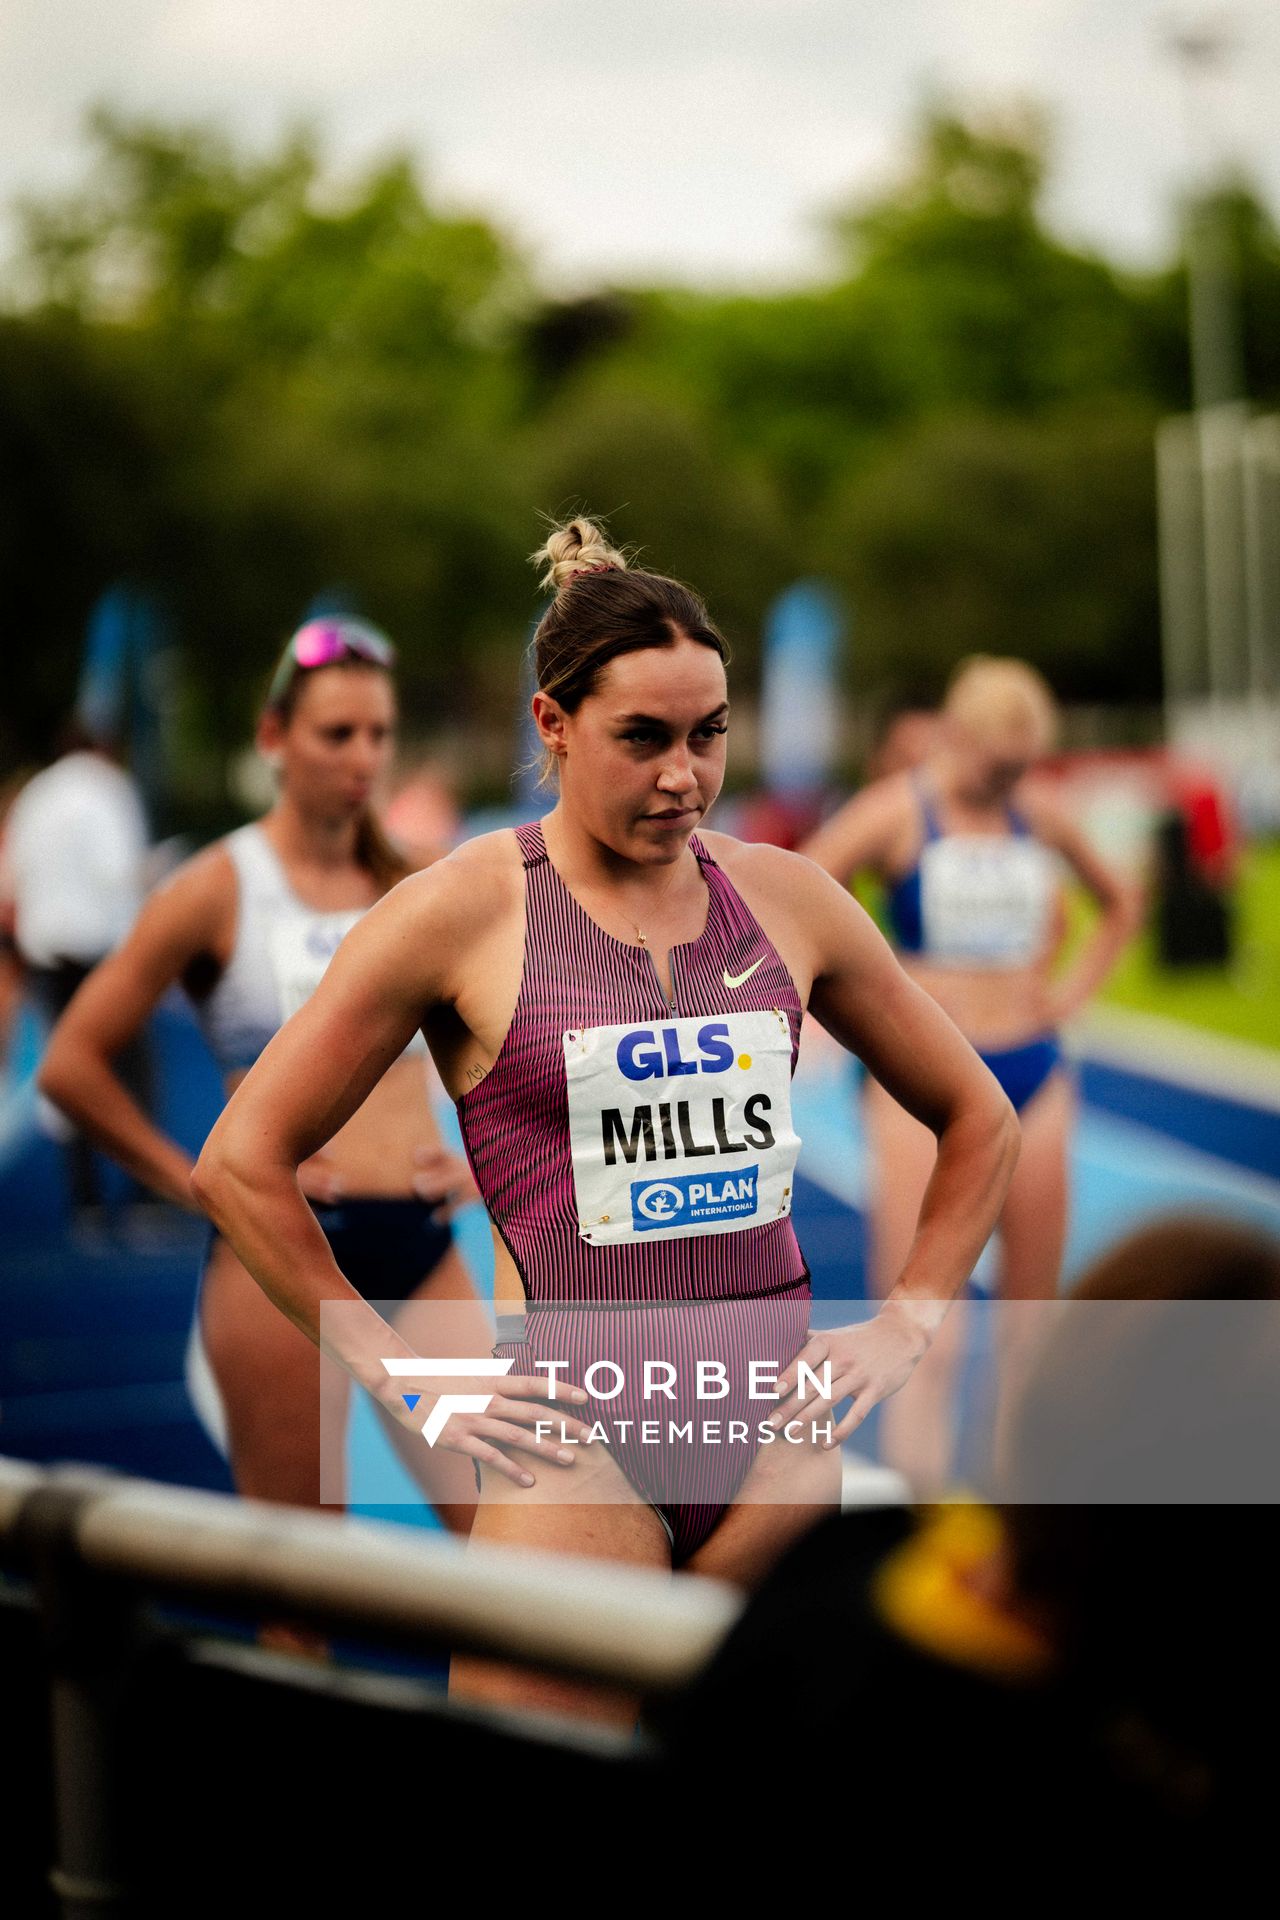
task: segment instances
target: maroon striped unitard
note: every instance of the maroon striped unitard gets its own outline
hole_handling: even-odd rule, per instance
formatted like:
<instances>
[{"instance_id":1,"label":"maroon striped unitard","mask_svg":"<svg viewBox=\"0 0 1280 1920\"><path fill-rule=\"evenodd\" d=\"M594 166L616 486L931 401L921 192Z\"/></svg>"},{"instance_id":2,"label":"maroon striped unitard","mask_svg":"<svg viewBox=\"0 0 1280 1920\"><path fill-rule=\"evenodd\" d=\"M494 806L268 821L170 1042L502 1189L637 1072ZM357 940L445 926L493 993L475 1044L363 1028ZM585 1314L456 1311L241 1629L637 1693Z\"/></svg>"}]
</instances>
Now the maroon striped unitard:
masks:
<instances>
[{"instance_id":1,"label":"maroon striped unitard","mask_svg":"<svg viewBox=\"0 0 1280 1920\"><path fill-rule=\"evenodd\" d=\"M539 823L516 829L525 868L526 925L522 979L512 1021L491 1071L457 1101L465 1147L479 1191L522 1279L525 1314L499 1316L497 1356L515 1358L517 1371L533 1373L535 1358L565 1361L562 1379L580 1381L591 1360L615 1360L626 1375L621 1397L576 1410L586 1421L701 1416L756 1425L773 1406L748 1395L744 1374L730 1366L730 1391L720 1402L692 1404L686 1392L695 1359L712 1356L784 1366L805 1343L811 1297L808 1270L790 1218L790 1184L772 1216L732 1230L639 1232L622 1244L592 1244L590 1234L608 1213L581 1220L571 1149L567 1043L593 1029L636 1027L661 1066L664 1023L706 1021L708 1072L720 1064L717 1036L734 1031L724 1016L769 1012L790 1031L788 1079L796 1064L803 1007L789 971L748 907L696 834L689 841L709 894L705 931L671 950L673 1000L667 1002L649 949L611 937L578 905L548 858ZM754 1445L654 1446L611 1434L609 1445L622 1470L663 1519L678 1566L710 1535L751 1463ZM677 1122L689 1152L713 1153L690 1140L687 1109L674 1099L688 1081L636 1088L637 1099L669 1093L667 1104L633 1109L617 1128L619 1148L631 1163L645 1143L650 1161L674 1157ZM679 1405L638 1403L642 1360L669 1360L679 1371ZM720 1111L715 1128L721 1146L750 1158L750 1148L725 1132ZM672 1074L693 1075L676 1042ZM649 1188L637 1181L633 1193L662 1186L661 1163ZM743 1138L759 1146L767 1131Z\"/></svg>"}]
</instances>

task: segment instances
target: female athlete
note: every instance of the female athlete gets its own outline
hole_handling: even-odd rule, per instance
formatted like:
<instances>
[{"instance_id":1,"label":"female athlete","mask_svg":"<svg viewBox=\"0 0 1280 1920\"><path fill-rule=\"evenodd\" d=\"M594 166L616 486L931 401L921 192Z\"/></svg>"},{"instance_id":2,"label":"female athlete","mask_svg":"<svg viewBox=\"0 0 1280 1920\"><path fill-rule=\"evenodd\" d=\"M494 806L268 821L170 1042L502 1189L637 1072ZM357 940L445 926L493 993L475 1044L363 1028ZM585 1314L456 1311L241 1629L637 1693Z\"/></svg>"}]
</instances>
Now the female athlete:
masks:
<instances>
[{"instance_id":1,"label":"female athlete","mask_svg":"<svg viewBox=\"0 0 1280 1920\"><path fill-rule=\"evenodd\" d=\"M126 940L85 980L53 1033L39 1084L102 1148L162 1196L193 1209L190 1155L149 1120L111 1066L174 980L184 985L230 1094L289 1015L312 993L340 939L408 869L371 812L371 793L392 752L396 719L390 643L374 628L350 619L319 619L302 626L284 650L258 727L257 745L280 774L280 798L265 817L226 836L184 864L145 904ZM312 1223L362 1293L381 1300L456 1300L485 1324L447 1216L473 1189L462 1159L445 1149L430 1106L425 1043L410 1036L367 1099L297 1171ZM194 1370L197 1383L210 1370L221 1405L205 1418L227 1450L236 1487L244 1494L307 1506L344 1500L340 1447L321 1477L321 1430L341 1436L350 1382L340 1367L319 1367L315 1347L254 1282L228 1241L214 1231L199 1285ZM449 1526L465 1532L474 1512L475 1490L465 1461L421 1448L400 1422L385 1417L386 1430ZM309 1057L296 1066L305 1079L319 1064Z\"/></svg>"},{"instance_id":2,"label":"female athlete","mask_svg":"<svg viewBox=\"0 0 1280 1920\"><path fill-rule=\"evenodd\" d=\"M978 656L960 664L951 680L934 748L921 766L875 781L843 806L807 843L803 852L843 883L869 869L887 885L887 915L903 966L965 1034L1000 1083L1022 1121L1022 1151L1000 1220L1000 1297L1014 1302L1056 1294L1067 1226L1069 1146L1074 1099L1057 1032L1105 978L1139 922L1136 899L1049 793L1026 776L1054 740L1057 709L1038 672L1018 660ZM873 1164L872 1269L878 1294L890 1291L914 1238L917 1209L933 1167L934 1138L876 1077L866 1078L864 1107ZM954 1447L952 1378L959 1358L964 1316L954 1311L908 1389L883 1411L882 1451L924 1497L946 1487ZM1102 911L1065 977L1051 977L1064 930L1060 878L1064 866L1078 877ZM1033 1330L1029 1316L1001 1318L1002 1372L1006 1379Z\"/></svg>"},{"instance_id":3,"label":"female athlete","mask_svg":"<svg viewBox=\"0 0 1280 1920\"><path fill-rule=\"evenodd\" d=\"M994 1224L1018 1149L1010 1103L954 1026L898 966L872 922L846 891L797 854L698 831L723 783L728 707L724 642L695 593L665 576L630 569L588 520L557 529L541 552L555 596L537 631L534 718L560 784L557 804L540 825L482 835L396 888L352 931L314 994L267 1048L213 1129L193 1175L194 1189L265 1290L381 1401L416 1426L383 1362L414 1355L358 1297L321 1323L320 1302L342 1288L332 1253L297 1192L296 1169L360 1103L420 1024L459 1111L473 1171L493 1224L501 1336L496 1353L583 1404L581 1342L557 1377L535 1372L566 1326L555 1301L583 1308L593 1337L617 1302L644 1302L659 1314L685 1304L762 1331L776 1380L775 1432L825 1407L829 1445L759 1446L729 1499L711 1453L690 1505L654 1494L638 1441L554 1450L536 1475L507 1455L540 1412L512 1380L485 1411L451 1412L436 1441L475 1461L482 1496L472 1537L754 1583L794 1535L840 1499L840 1441L911 1373ZM869 1065L939 1143L916 1239L895 1286L871 1323L808 1335L809 1274L790 1219L791 1172L799 1144L790 1125L790 1081L805 1007ZM455 1657L452 1689L510 1703L586 1706L582 1688ZM799 1362L831 1367L824 1400L805 1399ZM682 1369L675 1411L689 1412Z\"/></svg>"}]
</instances>

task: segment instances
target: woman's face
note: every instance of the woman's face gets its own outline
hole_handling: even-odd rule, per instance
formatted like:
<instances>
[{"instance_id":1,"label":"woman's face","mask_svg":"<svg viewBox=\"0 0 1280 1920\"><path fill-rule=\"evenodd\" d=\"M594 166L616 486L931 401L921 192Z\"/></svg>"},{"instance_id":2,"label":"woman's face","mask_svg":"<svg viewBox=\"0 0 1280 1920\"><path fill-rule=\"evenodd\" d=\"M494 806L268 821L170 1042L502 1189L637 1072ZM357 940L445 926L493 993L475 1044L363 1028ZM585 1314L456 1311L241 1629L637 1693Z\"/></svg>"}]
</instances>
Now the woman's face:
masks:
<instances>
[{"instance_id":1,"label":"woman's face","mask_svg":"<svg viewBox=\"0 0 1280 1920\"><path fill-rule=\"evenodd\" d=\"M1047 748L1040 729L1029 718L1025 724L1009 723L999 728L984 729L952 722L948 730L950 747L961 790L975 801L999 801L1005 799L1023 776L1043 755Z\"/></svg>"},{"instance_id":2,"label":"woman's face","mask_svg":"<svg viewBox=\"0 0 1280 1920\"><path fill-rule=\"evenodd\" d=\"M390 675L376 667L327 666L303 673L292 713L286 721L271 713L263 717L258 736L261 749L279 760L284 790L302 811L333 821L356 816L369 804L375 785L388 767L395 745L396 706Z\"/></svg>"},{"instance_id":3,"label":"woman's face","mask_svg":"<svg viewBox=\"0 0 1280 1920\"><path fill-rule=\"evenodd\" d=\"M683 636L671 647L648 648L615 657L602 671L596 689L569 715L545 694L535 695L535 711L544 742L557 755L562 803L595 838L621 856L645 865L666 865L679 856L718 795L724 778L728 705L724 664L713 648Z\"/></svg>"}]
</instances>

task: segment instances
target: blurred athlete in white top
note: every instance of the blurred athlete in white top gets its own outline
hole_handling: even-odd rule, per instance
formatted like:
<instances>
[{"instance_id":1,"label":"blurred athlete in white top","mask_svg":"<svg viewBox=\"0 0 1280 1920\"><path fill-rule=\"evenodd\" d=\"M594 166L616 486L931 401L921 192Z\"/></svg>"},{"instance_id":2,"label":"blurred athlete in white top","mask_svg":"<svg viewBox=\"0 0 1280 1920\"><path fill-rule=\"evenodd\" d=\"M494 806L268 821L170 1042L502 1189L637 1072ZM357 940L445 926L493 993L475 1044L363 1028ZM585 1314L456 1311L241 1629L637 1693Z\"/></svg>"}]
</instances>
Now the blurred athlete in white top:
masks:
<instances>
[{"instance_id":1,"label":"blurred athlete in white top","mask_svg":"<svg viewBox=\"0 0 1280 1920\"><path fill-rule=\"evenodd\" d=\"M1088 1001L1137 927L1137 901L1032 771L1053 744L1058 718L1050 689L1036 670L1018 660L975 655L956 668L930 749L922 761L871 783L826 822L801 850L843 883L867 869L885 882L891 934L904 969L942 1006L1001 1084L1022 1122L1022 1152L1001 1213L999 1293L1006 1300L1054 1297L1067 1229L1069 1149L1074 1102L1057 1029ZM928 1131L869 1077L863 1102L873 1164L870 1276L878 1293L890 1286L912 1242L919 1203L933 1166L935 1143ZM965 1316L953 1310L913 1380L884 1410L883 1451L924 1496L947 1486L953 1445L951 1387ZM1062 881L1071 873L1101 909L1098 921L1065 977L1054 977L1053 964L1063 939ZM1031 1333L1027 1318L1002 1317L1001 1334Z\"/></svg>"}]
</instances>

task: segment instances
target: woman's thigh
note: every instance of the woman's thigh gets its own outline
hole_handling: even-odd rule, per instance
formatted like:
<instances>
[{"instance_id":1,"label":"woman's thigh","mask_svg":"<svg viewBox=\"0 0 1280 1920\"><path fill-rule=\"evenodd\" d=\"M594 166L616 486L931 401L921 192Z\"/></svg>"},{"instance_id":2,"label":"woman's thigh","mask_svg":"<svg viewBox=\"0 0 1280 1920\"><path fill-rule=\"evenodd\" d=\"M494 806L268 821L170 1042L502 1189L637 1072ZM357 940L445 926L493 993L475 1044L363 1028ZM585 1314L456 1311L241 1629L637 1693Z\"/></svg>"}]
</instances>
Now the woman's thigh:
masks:
<instances>
[{"instance_id":1,"label":"woman's thigh","mask_svg":"<svg viewBox=\"0 0 1280 1920\"><path fill-rule=\"evenodd\" d=\"M227 1241L216 1238L202 1279L199 1306L202 1342L224 1405L232 1471L238 1491L249 1496L308 1506L321 1504L321 1432L345 1420L349 1383L347 1374L333 1362L324 1362L318 1348L271 1300L243 1266ZM334 1491L326 1487L326 1500L333 1501Z\"/></svg>"},{"instance_id":2,"label":"woman's thigh","mask_svg":"<svg viewBox=\"0 0 1280 1920\"><path fill-rule=\"evenodd\" d=\"M1069 1217L1069 1160L1075 1093L1069 1074L1058 1070L1021 1110L1022 1149L1002 1214L1000 1297L995 1307L999 1389L992 1432L993 1464L1000 1474L1007 1464L1009 1446L1016 1444L1017 1410L1029 1372L1049 1330L1054 1309L1037 1303L1051 1301L1058 1291Z\"/></svg>"},{"instance_id":3,"label":"woman's thigh","mask_svg":"<svg viewBox=\"0 0 1280 1920\"><path fill-rule=\"evenodd\" d=\"M670 1551L666 1530L653 1507L627 1477L606 1444L598 1441L573 1447L574 1461L570 1467L534 1459L515 1450L511 1455L536 1475L534 1487L520 1487L486 1464L480 1465L480 1493L471 1539L543 1552L559 1552L669 1569Z\"/></svg>"},{"instance_id":4,"label":"woman's thigh","mask_svg":"<svg viewBox=\"0 0 1280 1920\"><path fill-rule=\"evenodd\" d=\"M779 1558L817 1522L840 1507L843 1462L840 1447L827 1450L812 1442L796 1443L782 1438L761 1448L740 1490L706 1541L686 1561L683 1571L734 1582L749 1589L759 1584Z\"/></svg>"},{"instance_id":5,"label":"woman's thigh","mask_svg":"<svg viewBox=\"0 0 1280 1920\"><path fill-rule=\"evenodd\" d=\"M1075 1111L1075 1089L1069 1073L1059 1068L1027 1104L1019 1115L1022 1133L1020 1153L1001 1216L1001 1295L1010 1300L1050 1298L1057 1293L1068 1224L1070 1190L1069 1169L1070 1144Z\"/></svg>"},{"instance_id":6,"label":"woman's thigh","mask_svg":"<svg viewBox=\"0 0 1280 1920\"><path fill-rule=\"evenodd\" d=\"M480 1357L488 1354L493 1341L493 1329L483 1302L475 1292L469 1270L456 1247L451 1245L411 1294L391 1315L397 1333L426 1359ZM467 1534L474 1522L476 1485L472 1458L427 1444L421 1433L375 1402L381 1422L396 1453L451 1531ZM420 1390L427 1380L405 1383Z\"/></svg>"},{"instance_id":7,"label":"woman's thigh","mask_svg":"<svg viewBox=\"0 0 1280 1920\"><path fill-rule=\"evenodd\" d=\"M580 1461L570 1468L538 1467L535 1487L524 1490L482 1465L480 1498L470 1541L541 1554L558 1554L612 1561L657 1572L670 1572L670 1553L666 1532L655 1511L629 1484L615 1461L603 1455L584 1469ZM472 1655L455 1655L450 1665L450 1697L600 1719L618 1727L635 1726L640 1713L640 1697L623 1688L603 1687L542 1671ZM583 1570L566 1563L566 1590L584 1578Z\"/></svg>"}]
</instances>

